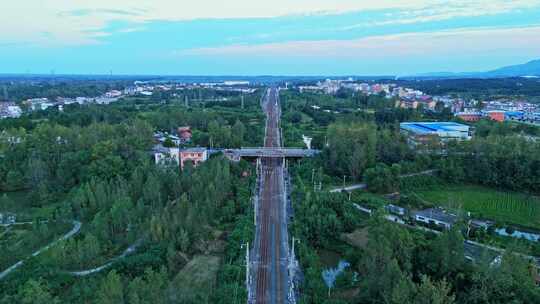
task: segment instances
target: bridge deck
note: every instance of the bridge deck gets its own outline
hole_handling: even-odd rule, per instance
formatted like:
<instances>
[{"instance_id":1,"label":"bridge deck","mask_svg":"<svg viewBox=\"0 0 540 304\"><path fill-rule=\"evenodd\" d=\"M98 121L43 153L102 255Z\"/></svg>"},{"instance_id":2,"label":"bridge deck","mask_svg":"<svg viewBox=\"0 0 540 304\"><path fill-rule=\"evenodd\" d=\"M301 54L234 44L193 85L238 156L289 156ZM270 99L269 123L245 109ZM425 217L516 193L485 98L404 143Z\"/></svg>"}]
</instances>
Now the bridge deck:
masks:
<instances>
[{"instance_id":1,"label":"bridge deck","mask_svg":"<svg viewBox=\"0 0 540 304\"><path fill-rule=\"evenodd\" d=\"M231 149L225 149L223 153L233 155L237 157L257 157L280 158L293 158L312 157L321 151L310 149L312 150L297 148L273 148L262 147L258 148L253 148Z\"/></svg>"}]
</instances>

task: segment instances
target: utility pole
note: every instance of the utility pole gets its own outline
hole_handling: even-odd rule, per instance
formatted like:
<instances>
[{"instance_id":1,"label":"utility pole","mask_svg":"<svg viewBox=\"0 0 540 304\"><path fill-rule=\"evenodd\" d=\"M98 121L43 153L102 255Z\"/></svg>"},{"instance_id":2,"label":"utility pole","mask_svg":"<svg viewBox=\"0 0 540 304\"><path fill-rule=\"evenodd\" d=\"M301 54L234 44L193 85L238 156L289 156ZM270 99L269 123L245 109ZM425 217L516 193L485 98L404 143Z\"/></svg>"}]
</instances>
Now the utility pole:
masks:
<instances>
[{"instance_id":1,"label":"utility pole","mask_svg":"<svg viewBox=\"0 0 540 304\"><path fill-rule=\"evenodd\" d=\"M244 96L242 92L241 99L241 109L244 109Z\"/></svg>"},{"instance_id":2,"label":"utility pole","mask_svg":"<svg viewBox=\"0 0 540 304\"><path fill-rule=\"evenodd\" d=\"M289 303L296 303L296 301L294 291L294 280L296 269L295 245L295 244L298 240L297 241L293 235L291 253L289 257L289 263L288 267L289 273L289 281L290 279L289 290L288 295Z\"/></svg>"},{"instance_id":3,"label":"utility pole","mask_svg":"<svg viewBox=\"0 0 540 304\"><path fill-rule=\"evenodd\" d=\"M184 103L185 107L188 108L189 107L188 96L187 95L183 96L185 97L184 100L185 98Z\"/></svg>"},{"instance_id":4,"label":"utility pole","mask_svg":"<svg viewBox=\"0 0 540 304\"><path fill-rule=\"evenodd\" d=\"M249 242L245 243L247 244L243 244L242 243L241 248L245 246L246 250L246 275L245 280L246 288L248 292L248 303L251 298L250 277L250 261L249 246Z\"/></svg>"}]
</instances>

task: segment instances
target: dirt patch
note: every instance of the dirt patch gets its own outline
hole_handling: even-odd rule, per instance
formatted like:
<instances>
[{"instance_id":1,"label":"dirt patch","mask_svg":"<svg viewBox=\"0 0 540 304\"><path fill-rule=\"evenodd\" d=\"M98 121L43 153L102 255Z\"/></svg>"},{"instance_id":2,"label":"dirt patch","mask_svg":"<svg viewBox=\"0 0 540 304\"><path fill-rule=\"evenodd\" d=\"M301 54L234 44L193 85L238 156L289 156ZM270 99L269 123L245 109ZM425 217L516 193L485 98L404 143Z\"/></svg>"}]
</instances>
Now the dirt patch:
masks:
<instances>
[{"instance_id":1,"label":"dirt patch","mask_svg":"<svg viewBox=\"0 0 540 304\"><path fill-rule=\"evenodd\" d=\"M182 268L170 284L168 292L170 303L208 303L210 291L214 289L217 274L220 264L220 258L216 256L200 255L195 257Z\"/></svg>"},{"instance_id":2,"label":"dirt patch","mask_svg":"<svg viewBox=\"0 0 540 304\"><path fill-rule=\"evenodd\" d=\"M351 233L345 233L341 234L340 239L345 242L352 246L359 248L365 248L368 242L369 238L369 233L368 228L364 228L362 229L358 229L354 231Z\"/></svg>"}]
</instances>

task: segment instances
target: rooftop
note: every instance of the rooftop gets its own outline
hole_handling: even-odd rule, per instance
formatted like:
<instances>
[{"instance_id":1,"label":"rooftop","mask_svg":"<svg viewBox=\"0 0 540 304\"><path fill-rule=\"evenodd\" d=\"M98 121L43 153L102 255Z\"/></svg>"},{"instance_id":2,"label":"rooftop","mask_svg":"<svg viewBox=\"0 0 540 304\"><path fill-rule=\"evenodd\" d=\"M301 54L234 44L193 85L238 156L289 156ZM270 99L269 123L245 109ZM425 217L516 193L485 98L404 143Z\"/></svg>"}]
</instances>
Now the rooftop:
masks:
<instances>
[{"instance_id":1,"label":"rooftop","mask_svg":"<svg viewBox=\"0 0 540 304\"><path fill-rule=\"evenodd\" d=\"M189 148L181 149L180 152L205 152L209 149L202 147L192 147L194 148Z\"/></svg>"},{"instance_id":2,"label":"rooftop","mask_svg":"<svg viewBox=\"0 0 540 304\"><path fill-rule=\"evenodd\" d=\"M423 134L428 134L440 132L463 131L468 131L469 127L470 126L454 122L406 122L404 123L400 123L400 128L416 133Z\"/></svg>"},{"instance_id":3,"label":"rooftop","mask_svg":"<svg viewBox=\"0 0 540 304\"><path fill-rule=\"evenodd\" d=\"M438 221L446 223L451 224L455 223L457 220L457 216L449 213L444 210L445 209L435 208L429 208L431 209L427 209L415 212L415 215L421 216L427 218L434 219Z\"/></svg>"}]
</instances>

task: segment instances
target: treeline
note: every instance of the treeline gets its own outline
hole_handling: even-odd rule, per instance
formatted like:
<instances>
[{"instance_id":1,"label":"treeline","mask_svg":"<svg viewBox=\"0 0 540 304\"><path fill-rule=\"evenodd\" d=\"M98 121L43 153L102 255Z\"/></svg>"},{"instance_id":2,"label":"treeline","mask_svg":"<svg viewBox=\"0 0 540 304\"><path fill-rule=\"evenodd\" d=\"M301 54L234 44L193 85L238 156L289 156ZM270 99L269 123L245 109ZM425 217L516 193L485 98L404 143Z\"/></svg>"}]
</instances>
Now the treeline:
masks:
<instances>
[{"instance_id":1,"label":"treeline","mask_svg":"<svg viewBox=\"0 0 540 304\"><path fill-rule=\"evenodd\" d=\"M95 97L103 94L110 90L123 90L125 86L130 82L126 81L99 81L84 81L56 82L52 81L33 83L14 83L6 84L6 89L9 96L10 100L20 101L32 98L40 98L45 97L54 100L58 97L74 98L77 97Z\"/></svg>"},{"instance_id":2,"label":"treeline","mask_svg":"<svg viewBox=\"0 0 540 304\"><path fill-rule=\"evenodd\" d=\"M152 130L161 130L173 133L180 126L191 126L194 131L193 146L204 146L225 147L254 146L262 144L264 125L264 118L259 108L252 108L248 110L218 108L210 110L202 108L186 108L178 105L158 104L160 105L143 104L139 105L130 101L128 102L121 102L109 105L66 105L63 112L53 109L35 112L17 119L8 119L0 120L0 129L4 130L17 129L23 129L29 132L45 122L66 127L87 127L93 124L102 123L117 125L136 120L145 121L150 125Z\"/></svg>"},{"instance_id":3,"label":"treeline","mask_svg":"<svg viewBox=\"0 0 540 304\"><path fill-rule=\"evenodd\" d=\"M379 128L373 123L366 122L364 123L337 123L329 126L327 132L327 138L328 144L323 151L321 156L325 166L325 170L328 174L339 177L346 176L349 180L356 181L361 180L367 169L374 167L378 163L383 163L389 165L405 161L414 161L415 157L414 152L408 148L405 138L399 132L384 128Z\"/></svg>"},{"instance_id":4,"label":"treeline","mask_svg":"<svg viewBox=\"0 0 540 304\"><path fill-rule=\"evenodd\" d=\"M489 136L485 138L478 137L469 142L461 143L452 147L448 152L448 157L442 159L440 163L441 176L450 181L457 182L469 182L518 191L533 192L537 193L540 188L540 142L517 136Z\"/></svg>"},{"instance_id":5,"label":"treeline","mask_svg":"<svg viewBox=\"0 0 540 304\"><path fill-rule=\"evenodd\" d=\"M40 206L55 199L55 194L64 193L80 183L89 181L93 178L108 179L117 176L126 176L138 163L149 158L148 152L151 145L152 129L148 123L138 120L115 125L99 123L84 127L67 127L47 123L41 124L29 133L22 129L13 129L5 131L1 134L0 149L2 160L0 164L0 188L6 191L31 189L34 206Z\"/></svg>"},{"instance_id":6,"label":"treeline","mask_svg":"<svg viewBox=\"0 0 540 304\"><path fill-rule=\"evenodd\" d=\"M209 111L202 109L193 109L187 110L176 107L163 107L158 110L147 113L145 117L156 129L174 132L178 126L191 126L194 131L193 136L193 145L199 146L223 148L232 148L244 146L258 146L262 145L264 133L264 118L260 111L223 111L215 110Z\"/></svg>"},{"instance_id":7,"label":"treeline","mask_svg":"<svg viewBox=\"0 0 540 304\"><path fill-rule=\"evenodd\" d=\"M458 94L461 96L478 99L489 98L493 98L493 96L524 96L535 97L531 100L538 100L540 89L540 82L536 79L514 78L495 78L491 79L447 79L433 80L411 81L399 81L398 84L420 90L432 95Z\"/></svg>"}]
</instances>

